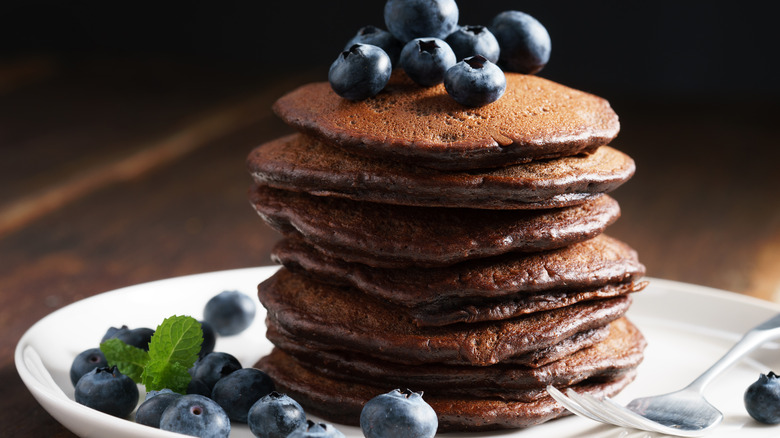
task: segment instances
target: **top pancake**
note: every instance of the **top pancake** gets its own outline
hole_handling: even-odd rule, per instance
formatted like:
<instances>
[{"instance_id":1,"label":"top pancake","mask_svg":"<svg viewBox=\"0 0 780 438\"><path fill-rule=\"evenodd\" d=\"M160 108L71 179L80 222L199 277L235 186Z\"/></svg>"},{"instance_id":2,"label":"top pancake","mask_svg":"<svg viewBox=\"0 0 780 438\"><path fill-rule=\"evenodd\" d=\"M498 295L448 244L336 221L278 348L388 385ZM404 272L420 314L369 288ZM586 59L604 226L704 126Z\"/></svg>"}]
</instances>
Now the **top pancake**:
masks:
<instances>
[{"instance_id":1,"label":"top pancake","mask_svg":"<svg viewBox=\"0 0 780 438\"><path fill-rule=\"evenodd\" d=\"M322 196L336 196L357 200L404 205L496 209L526 209L555 208L577 204L614 190L633 175L635 168L633 160L625 154L608 146L600 147L593 153L513 165L496 169L447 172L358 156L330 146L310 136L294 134L268 142L254 149L246 160L249 171L256 182L280 189L303 191Z\"/></svg>"},{"instance_id":2,"label":"top pancake","mask_svg":"<svg viewBox=\"0 0 780 438\"><path fill-rule=\"evenodd\" d=\"M592 151L616 138L619 130L618 117L605 99L532 75L506 73L507 85L505 94L495 102L481 107L467 108L457 103L448 95L442 84L432 87L420 87L397 71L382 92L366 100L355 102L344 99L335 94L327 82L309 83L278 99L273 108L283 120L297 129L350 151L371 157L384 158L437 169L469 169L495 167Z\"/></svg>"}]
</instances>

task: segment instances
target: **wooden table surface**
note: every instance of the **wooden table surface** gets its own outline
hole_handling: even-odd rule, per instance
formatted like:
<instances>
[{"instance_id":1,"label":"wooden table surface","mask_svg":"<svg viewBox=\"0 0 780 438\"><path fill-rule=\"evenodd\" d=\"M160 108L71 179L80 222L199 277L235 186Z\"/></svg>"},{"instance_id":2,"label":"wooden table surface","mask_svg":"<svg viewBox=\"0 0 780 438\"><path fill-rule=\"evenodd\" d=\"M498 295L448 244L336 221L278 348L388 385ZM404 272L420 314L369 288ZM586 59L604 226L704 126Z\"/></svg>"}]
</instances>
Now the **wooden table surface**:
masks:
<instances>
[{"instance_id":1,"label":"wooden table surface","mask_svg":"<svg viewBox=\"0 0 780 438\"><path fill-rule=\"evenodd\" d=\"M269 264L269 250L279 236L263 225L245 199L249 180L243 160L254 145L291 131L269 111L273 100L292 87L309 80L324 80L323 70L302 73L299 77L272 78L153 60L121 59L75 62L33 57L0 64L0 306L0 422L3 436L46 437L73 437L41 408L24 387L13 364L13 348L26 329L48 313L83 298L123 286L180 275ZM710 286L769 300L780 301L780 149L776 136L777 104L758 100L749 102L638 100L610 98L621 119L622 132L613 144L636 158L637 176L615 192L624 214L607 232L636 247L651 276Z\"/></svg>"}]
</instances>

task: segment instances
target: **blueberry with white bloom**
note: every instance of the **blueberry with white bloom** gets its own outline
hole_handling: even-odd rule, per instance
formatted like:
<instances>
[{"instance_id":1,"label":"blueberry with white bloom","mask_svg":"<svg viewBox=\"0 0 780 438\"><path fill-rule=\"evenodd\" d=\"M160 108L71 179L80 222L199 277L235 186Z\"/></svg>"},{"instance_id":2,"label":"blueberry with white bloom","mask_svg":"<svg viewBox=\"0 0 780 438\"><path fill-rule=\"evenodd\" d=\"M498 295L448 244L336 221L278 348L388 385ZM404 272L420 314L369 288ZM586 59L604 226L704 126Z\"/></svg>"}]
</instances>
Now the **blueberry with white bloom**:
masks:
<instances>
[{"instance_id":1,"label":"blueberry with white bloom","mask_svg":"<svg viewBox=\"0 0 780 438\"><path fill-rule=\"evenodd\" d=\"M160 420L160 429L203 438L228 438L231 430L229 418L223 409L214 401L201 395L184 395L177 399L165 409Z\"/></svg>"},{"instance_id":2,"label":"blueberry with white bloom","mask_svg":"<svg viewBox=\"0 0 780 438\"><path fill-rule=\"evenodd\" d=\"M216 382L210 398L219 404L225 411L232 421L246 423L249 410L256 401L274 391L274 383L268 375L259 369L251 368L245 368L233 372Z\"/></svg>"},{"instance_id":3,"label":"blueberry with white bloom","mask_svg":"<svg viewBox=\"0 0 780 438\"><path fill-rule=\"evenodd\" d=\"M206 304L204 310L204 320L221 336L228 336L238 334L248 327L253 321L256 311L256 306L254 301L248 296L238 291L223 291L210 299Z\"/></svg>"},{"instance_id":4,"label":"blueberry with white bloom","mask_svg":"<svg viewBox=\"0 0 780 438\"><path fill-rule=\"evenodd\" d=\"M376 46L384 50L391 60L392 65L397 64L403 44L389 32L372 25L368 25L359 29L355 36L345 45L343 51L347 51L355 44L366 44Z\"/></svg>"},{"instance_id":5,"label":"blueberry with white bloom","mask_svg":"<svg viewBox=\"0 0 780 438\"><path fill-rule=\"evenodd\" d=\"M402 391L397 389L388 393L379 395L368 401L363 407L360 417L360 425L365 438L394 438L398 437L413 438L433 438L438 428L438 418L432 407L422 399L422 392L415 392L408 390Z\"/></svg>"},{"instance_id":6,"label":"blueberry with white bloom","mask_svg":"<svg viewBox=\"0 0 780 438\"><path fill-rule=\"evenodd\" d=\"M137 423L157 428L159 428L162 415L166 408L183 395L174 392L169 389L164 389L159 391L152 391L147 394L144 402L138 408L136 412L135 417Z\"/></svg>"},{"instance_id":7,"label":"blueberry with white bloom","mask_svg":"<svg viewBox=\"0 0 780 438\"><path fill-rule=\"evenodd\" d=\"M462 105L472 107L486 105L499 99L504 93L506 89L506 78L502 70L497 66L480 55L463 60L447 71L444 80L445 89L452 98Z\"/></svg>"},{"instance_id":8,"label":"blueberry with white bloom","mask_svg":"<svg viewBox=\"0 0 780 438\"><path fill-rule=\"evenodd\" d=\"M198 354L201 358L207 354L213 352L216 342L216 334L213 328L208 322L204 321L200 321L203 337L203 341L201 345L201 348Z\"/></svg>"},{"instance_id":9,"label":"blueberry with white bloom","mask_svg":"<svg viewBox=\"0 0 780 438\"><path fill-rule=\"evenodd\" d=\"M110 327L105 334L101 341L101 343L109 339L115 338L120 340L129 345L148 351L151 338L154 333L153 329L145 327L130 329L125 325L118 328L114 327Z\"/></svg>"},{"instance_id":10,"label":"blueberry with white bloom","mask_svg":"<svg viewBox=\"0 0 780 438\"><path fill-rule=\"evenodd\" d=\"M136 383L127 376L123 374L115 367L109 367L96 368L81 377L75 387L74 397L76 402L107 414L122 418L127 417L136 407L139 397L139 393Z\"/></svg>"},{"instance_id":11,"label":"blueberry with white bloom","mask_svg":"<svg viewBox=\"0 0 780 438\"><path fill-rule=\"evenodd\" d=\"M226 352L212 352L197 361L189 371L192 378L191 382L200 381L210 392L219 380L236 371L242 369L242 366L236 357ZM195 393L202 393L198 389Z\"/></svg>"},{"instance_id":12,"label":"blueberry with white bloom","mask_svg":"<svg viewBox=\"0 0 780 438\"><path fill-rule=\"evenodd\" d=\"M408 42L404 47L401 53L400 64L408 76L415 82L420 85L427 87L436 85L442 82L446 71L457 62L454 52L446 42L437 38L418 38Z\"/></svg>"},{"instance_id":13,"label":"blueberry with white bloom","mask_svg":"<svg viewBox=\"0 0 780 438\"><path fill-rule=\"evenodd\" d=\"M345 438L345 435L334 426L327 423L316 423L308 419L306 425L293 431L287 438Z\"/></svg>"},{"instance_id":14,"label":"blueberry with white bloom","mask_svg":"<svg viewBox=\"0 0 780 438\"><path fill-rule=\"evenodd\" d=\"M424 37L433 37L443 39L455 30L458 23L459 11L455 0L388 0L385 5L384 12L385 23L388 29L396 38L405 43L415 38Z\"/></svg>"},{"instance_id":15,"label":"blueberry with white bloom","mask_svg":"<svg viewBox=\"0 0 780 438\"><path fill-rule=\"evenodd\" d=\"M286 438L294 431L300 428L306 427L307 422L305 413L301 405L287 395L274 391L254 402L249 411L247 421L251 431L257 438Z\"/></svg>"},{"instance_id":16,"label":"blueberry with white bloom","mask_svg":"<svg viewBox=\"0 0 780 438\"><path fill-rule=\"evenodd\" d=\"M105 367L109 366L103 352L98 348L90 348L78 354L72 363L70 370L70 378L74 387L82 376L96 368Z\"/></svg>"},{"instance_id":17,"label":"blueberry with white bloom","mask_svg":"<svg viewBox=\"0 0 780 438\"><path fill-rule=\"evenodd\" d=\"M501 50L499 63L505 70L527 74L534 74L541 70L549 61L551 49L551 39L545 27L535 18L525 13L518 11L506 11L497 15L493 20L490 29L498 41Z\"/></svg>"},{"instance_id":18,"label":"blueberry with white bloom","mask_svg":"<svg viewBox=\"0 0 780 438\"><path fill-rule=\"evenodd\" d=\"M475 25L461 26L454 32L447 37L445 41L449 44L456 56L456 60L462 60L468 57L477 55L481 55L490 61L494 63L498 62L500 51L499 44L495 37L485 26Z\"/></svg>"},{"instance_id":19,"label":"blueberry with white bloom","mask_svg":"<svg viewBox=\"0 0 780 438\"><path fill-rule=\"evenodd\" d=\"M377 94L385 87L389 80L392 72L392 64L389 56L379 47L367 44L355 44L347 50L341 53L329 68L328 80L334 92L343 98L354 101L364 100Z\"/></svg>"},{"instance_id":20,"label":"blueberry with white bloom","mask_svg":"<svg viewBox=\"0 0 780 438\"><path fill-rule=\"evenodd\" d=\"M780 379L775 373L770 371L767 375L761 373L759 379L750 385L744 394L744 403L747 411L754 419L762 423L769 424L776 424L780 423Z\"/></svg>"}]
</instances>

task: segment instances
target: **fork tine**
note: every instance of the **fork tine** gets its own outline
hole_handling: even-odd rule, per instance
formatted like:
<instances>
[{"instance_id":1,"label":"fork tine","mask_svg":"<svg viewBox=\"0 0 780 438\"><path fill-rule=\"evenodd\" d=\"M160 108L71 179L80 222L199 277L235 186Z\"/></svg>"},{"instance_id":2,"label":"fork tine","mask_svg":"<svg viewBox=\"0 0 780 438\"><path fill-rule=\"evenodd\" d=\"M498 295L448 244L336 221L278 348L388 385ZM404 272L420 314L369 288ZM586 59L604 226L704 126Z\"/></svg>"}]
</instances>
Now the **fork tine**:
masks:
<instances>
[{"instance_id":1,"label":"fork tine","mask_svg":"<svg viewBox=\"0 0 780 438\"><path fill-rule=\"evenodd\" d=\"M695 430L686 430L670 427L647 418L621 405L608 398L603 401L605 401L605 405L610 407L610 409L620 410L627 418L631 418L631 421L636 423L635 428L670 435L684 437L698 437L704 435L707 429Z\"/></svg>"},{"instance_id":2,"label":"fork tine","mask_svg":"<svg viewBox=\"0 0 780 438\"><path fill-rule=\"evenodd\" d=\"M566 394L590 414L600 419L599 421L609 424L625 427L635 428L635 426L620 416L601 408L601 402L594 397L586 394L577 394L573 389L568 389Z\"/></svg>"},{"instance_id":3,"label":"fork tine","mask_svg":"<svg viewBox=\"0 0 780 438\"><path fill-rule=\"evenodd\" d=\"M601 401L601 407L606 410L620 416L632 424L631 427L644 430L669 434L668 428L644 417L618 404L609 398L606 398Z\"/></svg>"},{"instance_id":4,"label":"fork tine","mask_svg":"<svg viewBox=\"0 0 780 438\"><path fill-rule=\"evenodd\" d=\"M553 387L548 385L547 390L551 397L575 414L602 423L628 428L679 436L692 437L701 435L700 431L686 431L673 429L648 419L620 405L609 398L598 398L589 394L580 394L568 387L565 394Z\"/></svg>"},{"instance_id":5,"label":"fork tine","mask_svg":"<svg viewBox=\"0 0 780 438\"><path fill-rule=\"evenodd\" d=\"M580 416L585 417L594 421L602 422L602 420L591 415L578 404L574 401L565 395L556 388L551 385L547 386L547 391L551 397L552 397L567 409L573 413Z\"/></svg>"},{"instance_id":6,"label":"fork tine","mask_svg":"<svg viewBox=\"0 0 780 438\"><path fill-rule=\"evenodd\" d=\"M624 427L628 427L632 428L659 432L660 430L654 426L652 422L619 405L612 400L606 397L601 400L589 395L584 396L593 403L594 409L598 409L606 415L618 419Z\"/></svg>"}]
</instances>

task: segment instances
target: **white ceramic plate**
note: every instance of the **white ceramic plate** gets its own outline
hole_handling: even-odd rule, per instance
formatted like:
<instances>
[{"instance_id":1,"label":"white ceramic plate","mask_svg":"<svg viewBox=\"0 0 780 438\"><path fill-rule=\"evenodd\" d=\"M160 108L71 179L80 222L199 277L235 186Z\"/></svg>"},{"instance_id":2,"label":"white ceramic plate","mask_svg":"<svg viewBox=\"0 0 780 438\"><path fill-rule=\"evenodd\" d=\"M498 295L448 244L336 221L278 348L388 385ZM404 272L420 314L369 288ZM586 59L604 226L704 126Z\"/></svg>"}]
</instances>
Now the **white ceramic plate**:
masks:
<instances>
[{"instance_id":1,"label":"white ceramic plate","mask_svg":"<svg viewBox=\"0 0 780 438\"><path fill-rule=\"evenodd\" d=\"M76 434L83 437L171 437L179 435L154 429L92 410L73 401L73 387L69 379L70 363L79 352L97 345L108 327L125 324L131 327L156 327L164 318L174 314L186 314L201 319L203 307L208 299L223 290L239 290L255 298L256 285L274 272L277 267L261 267L201 274L158 281L129 287L98 295L67 306L47 316L31 327L20 340L15 351L15 362L20 376L39 403L57 420ZM615 399L625 403L636 396L657 394L680 388L692 380L716 360L748 329L780 311L779 305L726 292L666 280L650 279L650 286L636 296L629 316L641 329L649 343L637 380ZM742 405L743 391L762 373L780 369L780 351L775 343L761 349L714 381L707 391L708 399L725 413L725 420L710 436L768 437L780 435L780 427L763 426L750 419ZM524 430L477 434L451 434L460 437L492 436L532 438L596 437L600 438L647 437L655 435L602 425L575 417L568 417ZM244 366L250 366L272 349L264 335L264 312L258 302L258 314L252 326L238 336L218 338L215 350L228 352L236 356ZM234 425L232 437L253 437L245 425ZM338 426L349 437L363 437L358 427Z\"/></svg>"}]
</instances>

